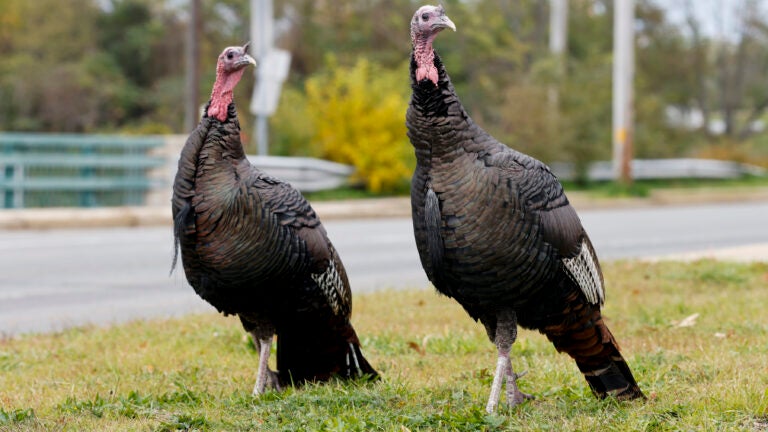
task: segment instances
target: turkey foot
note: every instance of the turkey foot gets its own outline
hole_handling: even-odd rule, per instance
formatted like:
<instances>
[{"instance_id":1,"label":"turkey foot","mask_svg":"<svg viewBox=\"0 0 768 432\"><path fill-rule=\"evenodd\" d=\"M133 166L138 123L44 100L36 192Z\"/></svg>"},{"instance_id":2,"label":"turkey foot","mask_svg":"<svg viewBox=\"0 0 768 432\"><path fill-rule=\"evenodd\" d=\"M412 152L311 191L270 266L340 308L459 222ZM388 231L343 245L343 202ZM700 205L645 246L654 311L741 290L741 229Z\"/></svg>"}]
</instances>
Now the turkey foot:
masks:
<instances>
[{"instance_id":1,"label":"turkey foot","mask_svg":"<svg viewBox=\"0 0 768 432\"><path fill-rule=\"evenodd\" d=\"M510 354L511 348L517 337L517 320L516 313L511 310L502 310L497 313L495 318L496 322L495 329L484 322L489 335L494 334L494 344L496 345L498 354L496 368L489 398L486 408L487 413L492 413L498 406L501 394L501 387L506 377L507 383L506 391L508 406L513 407L521 403L526 399L532 399L532 396L521 392L517 386L516 379L526 374L517 374L513 371L510 358Z\"/></svg>"},{"instance_id":2,"label":"turkey foot","mask_svg":"<svg viewBox=\"0 0 768 432\"><path fill-rule=\"evenodd\" d=\"M510 408L522 403L527 399L532 400L536 398L533 395L527 394L520 391L517 385L517 379L527 374L527 370L520 373L515 373L512 368L509 358L506 368L506 388L507 402Z\"/></svg>"},{"instance_id":3,"label":"turkey foot","mask_svg":"<svg viewBox=\"0 0 768 432\"><path fill-rule=\"evenodd\" d=\"M517 385L517 379L527 374L527 371L516 375L511 366L511 362L508 355L500 354L497 360L497 365L488 402L486 406L486 412L493 413L498 405L501 394L501 387L506 378L506 388L507 402L510 408L522 403L527 399L534 399L534 396L521 392Z\"/></svg>"}]
</instances>

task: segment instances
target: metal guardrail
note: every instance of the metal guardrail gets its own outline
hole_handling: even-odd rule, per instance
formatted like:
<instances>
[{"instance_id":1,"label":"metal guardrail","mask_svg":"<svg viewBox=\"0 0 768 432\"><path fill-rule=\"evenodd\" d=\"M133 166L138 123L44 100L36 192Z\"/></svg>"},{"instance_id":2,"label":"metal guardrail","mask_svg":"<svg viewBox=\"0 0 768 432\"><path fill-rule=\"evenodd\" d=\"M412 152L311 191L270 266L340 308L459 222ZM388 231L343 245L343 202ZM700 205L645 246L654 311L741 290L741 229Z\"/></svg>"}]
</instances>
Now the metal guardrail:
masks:
<instances>
[{"instance_id":1,"label":"metal guardrail","mask_svg":"<svg viewBox=\"0 0 768 432\"><path fill-rule=\"evenodd\" d=\"M350 166L320 159L304 157L288 157L247 155L249 161L258 168L266 173L289 183L296 188L306 192L338 188L347 183L349 176L354 172L354 168Z\"/></svg>"},{"instance_id":2,"label":"metal guardrail","mask_svg":"<svg viewBox=\"0 0 768 432\"><path fill-rule=\"evenodd\" d=\"M729 161L706 159L682 158L678 159L636 159L632 161L631 169L633 178L637 180L662 179L680 179L684 178L705 179L733 179L750 175L757 176L768 175L768 170L761 167ZM611 162L605 161L591 163L587 174L588 180L601 181L609 181L615 178ZM553 163L549 166L559 178L565 180L571 180L575 178L575 174L572 163Z\"/></svg>"},{"instance_id":3,"label":"metal guardrail","mask_svg":"<svg viewBox=\"0 0 768 432\"><path fill-rule=\"evenodd\" d=\"M182 135L154 136L0 133L0 198L4 208L63 206L151 205L165 206L170 198L171 186L177 167L178 155L187 137ZM250 162L270 175L291 183L296 188L305 192L336 188L346 184L354 169L350 166L313 158L248 155ZM698 159L669 159L647 160L639 159L632 162L634 179L668 179L681 178L728 179L751 175L768 175L768 169L729 161ZM611 162L602 161L591 164L588 175L591 180L603 181L614 179ZM574 179L574 172L571 164L553 163L551 168L562 179Z\"/></svg>"},{"instance_id":4,"label":"metal guardrail","mask_svg":"<svg viewBox=\"0 0 768 432\"><path fill-rule=\"evenodd\" d=\"M143 204L146 193L161 183L147 175L148 171L165 165L167 159L149 154L155 149L165 146L165 139L160 136L139 136L56 134L0 133L0 194L4 208L19 208L33 206L86 206Z\"/></svg>"},{"instance_id":5,"label":"metal guardrail","mask_svg":"<svg viewBox=\"0 0 768 432\"><path fill-rule=\"evenodd\" d=\"M0 208L98 206L133 205L167 205L180 151L187 137L178 135L158 136L143 136L15 133L0 132ZM349 166L319 159L303 157L248 156L250 161L268 174L288 182L301 191L313 191L336 188L346 184L354 169Z\"/></svg>"}]
</instances>

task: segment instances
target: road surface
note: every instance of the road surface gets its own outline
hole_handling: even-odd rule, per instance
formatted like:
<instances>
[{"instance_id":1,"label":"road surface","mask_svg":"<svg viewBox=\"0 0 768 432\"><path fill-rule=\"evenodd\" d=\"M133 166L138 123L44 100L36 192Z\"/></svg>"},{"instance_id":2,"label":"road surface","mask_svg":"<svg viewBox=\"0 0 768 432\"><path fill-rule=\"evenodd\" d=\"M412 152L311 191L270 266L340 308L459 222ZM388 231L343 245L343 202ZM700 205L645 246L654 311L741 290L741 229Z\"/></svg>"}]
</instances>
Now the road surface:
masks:
<instances>
[{"instance_id":1,"label":"road surface","mask_svg":"<svg viewBox=\"0 0 768 432\"><path fill-rule=\"evenodd\" d=\"M191 312L212 311L212 307L200 299L186 282L180 269L169 275L172 252L172 236L170 227L127 228L27 231L0 231L0 336L28 332L59 330L70 326L91 323L106 324L138 318L179 315ZM622 258L640 258L768 242L768 202L739 204L599 210L580 212L580 216L602 260ZM420 266L413 238L410 218L327 221L325 225L347 268L354 293L386 288L427 287L428 283Z\"/></svg>"}]
</instances>

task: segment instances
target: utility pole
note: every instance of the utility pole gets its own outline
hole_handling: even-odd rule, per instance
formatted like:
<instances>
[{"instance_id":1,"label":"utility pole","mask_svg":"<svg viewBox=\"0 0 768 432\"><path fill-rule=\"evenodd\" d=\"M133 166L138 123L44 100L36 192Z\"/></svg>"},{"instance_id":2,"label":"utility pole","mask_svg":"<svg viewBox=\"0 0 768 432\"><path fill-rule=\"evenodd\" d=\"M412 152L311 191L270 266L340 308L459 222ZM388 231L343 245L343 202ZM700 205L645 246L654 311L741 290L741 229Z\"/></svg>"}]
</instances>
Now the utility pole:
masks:
<instances>
[{"instance_id":1,"label":"utility pole","mask_svg":"<svg viewBox=\"0 0 768 432\"><path fill-rule=\"evenodd\" d=\"M199 37L201 26L200 0L190 0L190 17L187 31L186 50L186 85L187 89L186 94L187 98L186 103L184 128L188 131L194 130L199 120L199 84L200 80L199 61Z\"/></svg>"},{"instance_id":2,"label":"utility pole","mask_svg":"<svg viewBox=\"0 0 768 432\"><path fill-rule=\"evenodd\" d=\"M264 60L267 54L273 49L274 41L273 18L273 4L272 0L251 0L251 38L254 49L253 55L259 63L254 73L256 74L256 86L261 85L259 78L259 70L264 67ZM258 155L268 155L268 115L256 111L254 129Z\"/></svg>"},{"instance_id":3,"label":"utility pole","mask_svg":"<svg viewBox=\"0 0 768 432\"><path fill-rule=\"evenodd\" d=\"M550 0L550 29L549 45L550 51L553 55L560 56L564 53L566 47L567 33L567 21L568 11L567 0Z\"/></svg>"},{"instance_id":4,"label":"utility pole","mask_svg":"<svg viewBox=\"0 0 768 432\"><path fill-rule=\"evenodd\" d=\"M558 83L563 81L565 73L565 53L567 41L567 23L568 9L567 0L550 0L549 43L549 48L552 55L555 59L556 76ZM553 129L557 128L558 121L559 99L558 84L550 86L548 90L548 96Z\"/></svg>"},{"instance_id":5,"label":"utility pole","mask_svg":"<svg viewBox=\"0 0 768 432\"><path fill-rule=\"evenodd\" d=\"M614 39L613 60L613 161L613 169L615 178L625 185L632 184L631 162L633 158L632 140L633 134L633 88L634 66L634 0L615 0L613 39Z\"/></svg>"}]
</instances>

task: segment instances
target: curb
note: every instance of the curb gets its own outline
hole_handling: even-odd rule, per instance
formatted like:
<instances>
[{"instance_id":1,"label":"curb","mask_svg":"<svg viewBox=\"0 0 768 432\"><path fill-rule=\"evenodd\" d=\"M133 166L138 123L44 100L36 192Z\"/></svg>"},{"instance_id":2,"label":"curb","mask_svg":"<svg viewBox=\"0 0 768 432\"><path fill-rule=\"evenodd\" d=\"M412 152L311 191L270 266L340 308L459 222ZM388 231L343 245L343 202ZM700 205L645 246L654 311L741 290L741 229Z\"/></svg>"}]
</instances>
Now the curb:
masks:
<instances>
[{"instance_id":1,"label":"curb","mask_svg":"<svg viewBox=\"0 0 768 432\"><path fill-rule=\"evenodd\" d=\"M117 227L160 226L171 225L172 218L170 205L162 207L152 206L89 208L48 208L0 210L0 230L96 228ZM389 217L411 217L410 199L405 196L395 198L366 199L343 201L319 201L311 204L323 222L326 220Z\"/></svg>"},{"instance_id":2,"label":"curb","mask_svg":"<svg viewBox=\"0 0 768 432\"><path fill-rule=\"evenodd\" d=\"M154 226L171 225L171 209L170 205L162 207L152 206L88 208L45 208L0 210L0 230L87 228ZM669 189L653 191L648 198L608 198L596 197L584 192L569 192L568 197L574 207L579 211L594 209L625 208L676 205L688 205L763 201L768 203L768 187L741 188L683 189ZM345 219L411 217L410 197L382 198L332 201L314 201L312 206L323 221Z\"/></svg>"}]
</instances>

